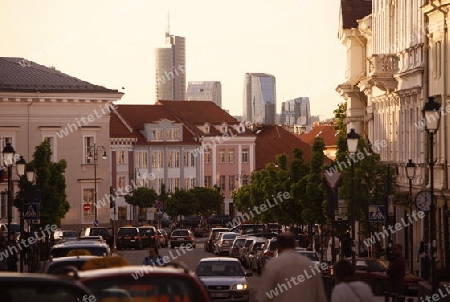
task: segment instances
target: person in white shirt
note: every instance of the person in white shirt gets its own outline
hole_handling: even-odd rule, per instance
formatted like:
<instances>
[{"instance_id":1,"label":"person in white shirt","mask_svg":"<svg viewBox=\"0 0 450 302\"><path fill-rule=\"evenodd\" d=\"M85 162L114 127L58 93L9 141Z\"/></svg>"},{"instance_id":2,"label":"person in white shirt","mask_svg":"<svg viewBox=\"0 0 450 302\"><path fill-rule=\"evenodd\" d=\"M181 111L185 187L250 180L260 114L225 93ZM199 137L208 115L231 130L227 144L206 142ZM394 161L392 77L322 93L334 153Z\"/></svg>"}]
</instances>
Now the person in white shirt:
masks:
<instances>
[{"instance_id":1,"label":"person in white shirt","mask_svg":"<svg viewBox=\"0 0 450 302\"><path fill-rule=\"evenodd\" d=\"M335 256L336 254L335 260L338 261L340 256L340 252L341 246L340 241L338 237L334 236L334 250ZM330 235L330 238L328 242L327 255L327 261L331 262L332 260L332 254L333 250L332 245L332 238Z\"/></svg>"},{"instance_id":2,"label":"person in white shirt","mask_svg":"<svg viewBox=\"0 0 450 302\"><path fill-rule=\"evenodd\" d=\"M347 260L340 260L334 264L333 268L336 284L332 292L331 298L331 302L351 302L355 301L366 302L370 302L374 301L374 297L371 288L364 282L355 280L355 270L352 264Z\"/></svg>"}]
</instances>

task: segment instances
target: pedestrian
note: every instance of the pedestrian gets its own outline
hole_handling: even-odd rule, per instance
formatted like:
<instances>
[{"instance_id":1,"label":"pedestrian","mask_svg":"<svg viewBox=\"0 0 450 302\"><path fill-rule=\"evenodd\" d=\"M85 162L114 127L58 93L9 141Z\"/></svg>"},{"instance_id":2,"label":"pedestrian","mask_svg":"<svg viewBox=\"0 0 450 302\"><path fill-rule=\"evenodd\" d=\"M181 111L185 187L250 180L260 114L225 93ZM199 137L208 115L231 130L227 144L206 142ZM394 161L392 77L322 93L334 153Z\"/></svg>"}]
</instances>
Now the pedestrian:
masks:
<instances>
[{"instance_id":1,"label":"pedestrian","mask_svg":"<svg viewBox=\"0 0 450 302\"><path fill-rule=\"evenodd\" d=\"M149 248L149 255L145 257L143 261L143 265L160 266L164 266L164 262L162 257L159 254L158 248L157 246L152 244Z\"/></svg>"},{"instance_id":2,"label":"pedestrian","mask_svg":"<svg viewBox=\"0 0 450 302\"><path fill-rule=\"evenodd\" d=\"M347 260L340 260L334 264L333 268L336 285L333 289L331 297L331 302L350 302L354 301L369 302L374 301L374 297L371 288L364 282L355 280L355 270L352 264Z\"/></svg>"},{"instance_id":3,"label":"pedestrian","mask_svg":"<svg viewBox=\"0 0 450 302\"><path fill-rule=\"evenodd\" d=\"M257 291L255 301L260 302L286 302L297 301L300 299L304 302L317 302L326 301L326 297L321 275L321 266L315 266L312 261L305 257L298 254L295 250L295 237L289 233L283 233L277 236L277 245L278 257L273 258L266 266L261 277L261 282Z\"/></svg>"},{"instance_id":4,"label":"pedestrian","mask_svg":"<svg viewBox=\"0 0 450 302\"><path fill-rule=\"evenodd\" d=\"M340 258L340 254L341 246L339 238L335 236L333 237L331 237L331 235L328 242L327 255L327 261L332 262L333 255L333 253L335 257L335 261L338 261ZM334 247L333 244L333 239L334 237Z\"/></svg>"},{"instance_id":5,"label":"pedestrian","mask_svg":"<svg viewBox=\"0 0 450 302\"><path fill-rule=\"evenodd\" d=\"M392 259L389 266L388 270L387 270L389 290L390 292L395 294L402 295L404 290L404 279L406 267L405 259L403 255L403 248L401 244L394 244L392 247Z\"/></svg>"}]
</instances>

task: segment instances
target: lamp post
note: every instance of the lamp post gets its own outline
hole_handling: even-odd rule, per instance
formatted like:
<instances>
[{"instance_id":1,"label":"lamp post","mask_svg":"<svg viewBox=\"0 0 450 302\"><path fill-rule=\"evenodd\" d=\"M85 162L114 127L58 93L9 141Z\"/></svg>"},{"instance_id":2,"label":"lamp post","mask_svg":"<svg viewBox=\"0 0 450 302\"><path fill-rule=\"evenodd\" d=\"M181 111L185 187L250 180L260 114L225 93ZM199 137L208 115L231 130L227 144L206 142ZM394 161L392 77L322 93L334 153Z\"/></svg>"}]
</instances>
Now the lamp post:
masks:
<instances>
[{"instance_id":1,"label":"lamp post","mask_svg":"<svg viewBox=\"0 0 450 302\"><path fill-rule=\"evenodd\" d=\"M416 165L417 164L413 163L412 159L409 159L409 160L405 167L406 174L409 181L409 197L408 195L409 203L409 210L412 215L412 181L414 179L416 171ZM411 226L409 226L409 230L408 235L409 239L410 259L410 273L414 275L413 254L413 231Z\"/></svg>"},{"instance_id":2,"label":"lamp post","mask_svg":"<svg viewBox=\"0 0 450 302\"><path fill-rule=\"evenodd\" d=\"M429 142L429 147L428 162L430 169L430 193L431 197L430 214L430 237L432 246L431 267L432 293L436 293L438 284L437 284L436 259L436 250L437 246L436 235L436 199L434 195L434 165L436 161L433 157L434 147L434 135L437 133L439 126L441 114L441 109L440 104L434 101L434 97L429 97L422 110L422 114L425 121L425 128L428 134Z\"/></svg>"},{"instance_id":3,"label":"lamp post","mask_svg":"<svg viewBox=\"0 0 450 302\"><path fill-rule=\"evenodd\" d=\"M10 244L11 242L11 238L10 234L12 218L12 203L13 195L12 188L13 190L12 177L12 167L14 163L14 159L15 151L13 147L12 147L10 143L6 143L6 144L2 151L3 155L3 159L4 163L7 168L8 177L7 182L7 238L7 243Z\"/></svg>"},{"instance_id":4,"label":"lamp post","mask_svg":"<svg viewBox=\"0 0 450 302\"><path fill-rule=\"evenodd\" d=\"M98 157L98 153L99 149L103 149L103 153L102 158L105 159L107 158L106 149L104 146L94 144L94 145L89 147L89 155L86 157L90 160L93 159L94 163L94 223L98 225L98 220L97 201L97 171Z\"/></svg>"},{"instance_id":5,"label":"lamp post","mask_svg":"<svg viewBox=\"0 0 450 302\"><path fill-rule=\"evenodd\" d=\"M352 245L352 263L354 266L356 262L355 255L355 211L354 188L354 165L352 162L351 167L351 183L350 206L351 227ZM359 136L355 131L353 127L347 135L347 143L348 151L351 157L353 157L357 151Z\"/></svg>"}]
</instances>

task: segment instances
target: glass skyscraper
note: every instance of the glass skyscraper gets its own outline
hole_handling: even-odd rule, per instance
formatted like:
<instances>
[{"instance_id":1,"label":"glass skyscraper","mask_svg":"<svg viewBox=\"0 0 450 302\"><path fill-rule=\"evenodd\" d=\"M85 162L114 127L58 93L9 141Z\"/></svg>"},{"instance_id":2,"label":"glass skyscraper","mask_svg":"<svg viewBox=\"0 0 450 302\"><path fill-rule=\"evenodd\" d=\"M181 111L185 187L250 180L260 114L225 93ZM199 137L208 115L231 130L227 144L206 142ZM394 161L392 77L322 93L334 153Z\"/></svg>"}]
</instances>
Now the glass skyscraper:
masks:
<instances>
[{"instance_id":1,"label":"glass skyscraper","mask_svg":"<svg viewBox=\"0 0 450 302\"><path fill-rule=\"evenodd\" d=\"M221 107L222 100L222 96L221 83L218 81L193 81L188 83L186 95L187 100L206 101L211 101L215 103L219 107Z\"/></svg>"},{"instance_id":2,"label":"glass skyscraper","mask_svg":"<svg viewBox=\"0 0 450 302\"><path fill-rule=\"evenodd\" d=\"M267 124L275 124L276 108L276 84L275 77L272 75L264 73L246 73L245 76L243 109L243 119L254 123Z\"/></svg>"},{"instance_id":3,"label":"glass skyscraper","mask_svg":"<svg viewBox=\"0 0 450 302\"><path fill-rule=\"evenodd\" d=\"M302 125L307 126L311 125L310 104L308 97L300 97L283 102L282 103L281 120L281 124L288 125Z\"/></svg>"}]
</instances>

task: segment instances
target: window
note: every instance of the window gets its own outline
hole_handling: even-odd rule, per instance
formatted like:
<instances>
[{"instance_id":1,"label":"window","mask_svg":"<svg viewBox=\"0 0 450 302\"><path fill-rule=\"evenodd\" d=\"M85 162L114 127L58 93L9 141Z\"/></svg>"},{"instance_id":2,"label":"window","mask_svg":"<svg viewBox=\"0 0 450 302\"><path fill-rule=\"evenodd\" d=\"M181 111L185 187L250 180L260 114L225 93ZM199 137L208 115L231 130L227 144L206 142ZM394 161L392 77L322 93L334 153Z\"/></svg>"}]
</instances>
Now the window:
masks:
<instances>
[{"instance_id":1,"label":"window","mask_svg":"<svg viewBox=\"0 0 450 302\"><path fill-rule=\"evenodd\" d=\"M120 150L118 151L117 152L117 163L120 164L125 164L125 152L124 150Z\"/></svg>"},{"instance_id":2,"label":"window","mask_svg":"<svg viewBox=\"0 0 450 302\"><path fill-rule=\"evenodd\" d=\"M212 187L212 176L205 176L205 181L204 186L207 187Z\"/></svg>"},{"instance_id":3,"label":"window","mask_svg":"<svg viewBox=\"0 0 450 302\"><path fill-rule=\"evenodd\" d=\"M190 152L190 167L195 167L195 157L193 152Z\"/></svg>"},{"instance_id":4,"label":"window","mask_svg":"<svg viewBox=\"0 0 450 302\"><path fill-rule=\"evenodd\" d=\"M93 154L95 150L93 150L94 144L94 137L92 136L85 136L84 139L84 152L85 164L89 164L94 163ZM90 153L93 156L89 157Z\"/></svg>"},{"instance_id":5,"label":"window","mask_svg":"<svg viewBox=\"0 0 450 302\"><path fill-rule=\"evenodd\" d=\"M86 188L84 189L83 190L83 204L90 204L90 210L88 211L83 210L83 215L84 217L92 215L94 215L94 209L95 205L94 200L94 188Z\"/></svg>"},{"instance_id":6,"label":"window","mask_svg":"<svg viewBox=\"0 0 450 302\"><path fill-rule=\"evenodd\" d=\"M184 166L187 167L195 167L195 157L193 153L194 152L189 151L185 151L187 152L184 152Z\"/></svg>"},{"instance_id":7,"label":"window","mask_svg":"<svg viewBox=\"0 0 450 302\"><path fill-rule=\"evenodd\" d=\"M122 193L124 188L125 188L126 184L126 177L124 176L118 176L117 186L120 191L121 189Z\"/></svg>"},{"instance_id":8,"label":"window","mask_svg":"<svg viewBox=\"0 0 450 302\"><path fill-rule=\"evenodd\" d=\"M225 161L225 150L224 148L220 148L219 151L219 163L224 163Z\"/></svg>"},{"instance_id":9,"label":"window","mask_svg":"<svg viewBox=\"0 0 450 302\"><path fill-rule=\"evenodd\" d=\"M135 156L136 158L136 168L147 168L147 152L145 151L137 151Z\"/></svg>"},{"instance_id":10,"label":"window","mask_svg":"<svg viewBox=\"0 0 450 302\"><path fill-rule=\"evenodd\" d=\"M118 206L118 215L117 219L120 220L127 220L127 207L125 206Z\"/></svg>"},{"instance_id":11,"label":"window","mask_svg":"<svg viewBox=\"0 0 450 302\"><path fill-rule=\"evenodd\" d=\"M248 157L249 149L247 148L243 148L242 151L242 162L244 163L248 163Z\"/></svg>"},{"instance_id":12,"label":"window","mask_svg":"<svg viewBox=\"0 0 450 302\"><path fill-rule=\"evenodd\" d=\"M235 175L229 175L229 191L233 191L235 188L235 179L236 181Z\"/></svg>"},{"instance_id":13,"label":"window","mask_svg":"<svg viewBox=\"0 0 450 302\"><path fill-rule=\"evenodd\" d=\"M7 219L7 197L8 197L6 192L0 192L0 219Z\"/></svg>"},{"instance_id":14,"label":"window","mask_svg":"<svg viewBox=\"0 0 450 302\"><path fill-rule=\"evenodd\" d=\"M2 159L1 163L3 163L4 162L3 159L2 151L8 142L9 143L12 145L13 145L12 142L12 137L7 136L3 136L2 138L1 136L1 143L0 158ZM4 166L1 164L0 164L0 166Z\"/></svg>"},{"instance_id":15,"label":"window","mask_svg":"<svg viewBox=\"0 0 450 302\"><path fill-rule=\"evenodd\" d=\"M180 139L180 130L178 129L167 129L166 132L166 140L169 141L179 141Z\"/></svg>"},{"instance_id":16,"label":"window","mask_svg":"<svg viewBox=\"0 0 450 302\"><path fill-rule=\"evenodd\" d=\"M226 126L222 126L221 129L221 133L223 133L227 132L227 127Z\"/></svg>"},{"instance_id":17,"label":"window","mask_svg":"<svg viewBox=\"0 0 450 302\"><path fill-rule=\"evenodd\" d=\"M174 152L174 167L180 167L180 152Z\"/></svg>"},{"instance_id":18,"label":"window","mask_svg":"<svg viewBox=\"0 0 450 302\"><path fill-rule=\"evenodd\" d=\"M51 156L50 160L53 162L55 162L55 144L54 137L52 136L44 136L44 141L47 141L49 144L51 152L52 153Z\"/></svg>"},{"instance_id":19,"label":"window","mask_svg":"<svg viewBox=\"0 0 450 302\"><path fill-rule=\"evenodd\" d=\"M174 167L174 163L173 158L174 154L173 153L175 152L169 151L167 154L167 166L170 168Z\"/></svg>"},{"instance_id":20,"label":"window","mask_svg":"<svg viewBox=\"0 0 450 302\"><path fill-rule=\"evenodd\" d=\"M188 158L189 160L189 152L184 151L186 152L183 153L184 167L188 167L189 165Z\"/></svg>"},{"instance_id":21,"label":"window","mask_svg":"<svg viewBox=\"0 0 450 302\"><path fill-rule=\"evenodd\" d=\"M242 185L248 185L248 178L249 180L248 175L243 175L242 178Z\"/></svg>"},{"instance_id":22,"label":"window","mask_svg":"<svg viewBox=\"0 0 450 302\"><path fill-rule=\"evenodd\" d=\"M174 184L175 188L179 188L180 186L180 178L175 178L174 180Z\"/></svg>"},{"instance_id":23,"label":"window","mask_svg":"<svg viewBox=\"0 0 450 302\"><path fill-rule=\"evenodd\" d=\"M184 178L184 187L186 190L190 189L190 178Z\"/></svg>"},{"instance_id":24,"label":"window","mask_svg":"<svg viewBox=\"0 0 450 302\"><path fill-rule=\"evenodd\" d=\"M174 190L174 178L168 178L168 186L167 191L169 192L173 192Z\"/></svg>"},{"instance_id":25,"label":"window","mask_svg":"<svg viewBox=\"0 0 450 302\"><path fill-rule=\"evenodd\" d=\"M152 130L152 132L151 139L155 141L163 141L164 137L163 136L163 130L161 129L156 129Z\"/></svg>"},{"instance_id":26,"label":"window","mask_svg":"<svg viewBox=\"0 0 450 302\"><path fill-rule=\"evenodd\" d=\"M224 191L225 190L226 182L225 175L220 175L219 180L219 185L220 189Z\"/></svg>"},{"instance_id":27,"label":"window","mask_svg":"<svg viewBox=\"0 0 450 302\"><path fill-rule=\"evenodd\" d=\"M162 168L163 166L163 156L161 151L153 151L152 154L152 168Z\"/></svg>"},{"instance_id":28,"label":"window","mask_svg":"<svg viewBox=\"0 0 450 302\"><path fill-rule=\"evenodd\" d=\"M204 163L208 163L207 164L211 163L211 149L205 149L204 152Z\"/></svg>"},{"instance_id":29,"label":"window","mask_svg":"<svg viewBox=\"0 0 450 302\"><path fill-rule=\"evenodd\" d=\"M234 149L229 149L228 152L228 162L230 163L234 163L235 159Z\"/></svg>"}]
</instances>

